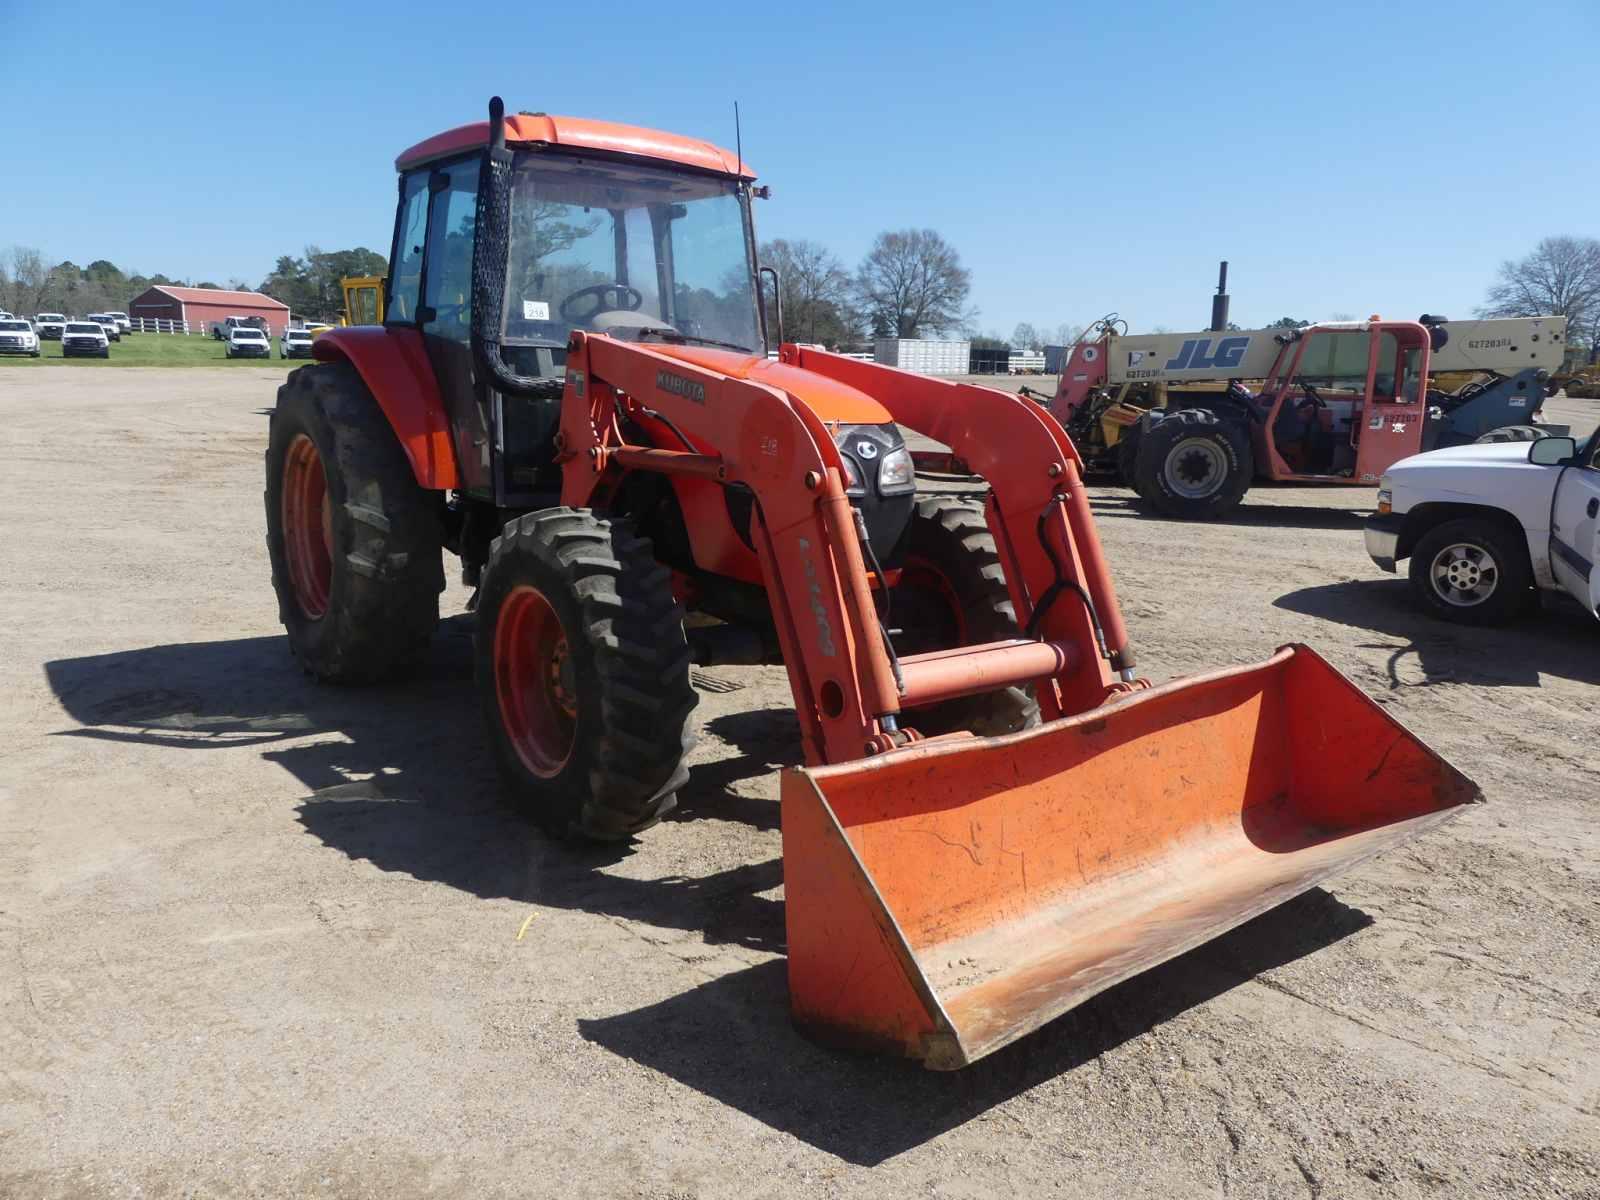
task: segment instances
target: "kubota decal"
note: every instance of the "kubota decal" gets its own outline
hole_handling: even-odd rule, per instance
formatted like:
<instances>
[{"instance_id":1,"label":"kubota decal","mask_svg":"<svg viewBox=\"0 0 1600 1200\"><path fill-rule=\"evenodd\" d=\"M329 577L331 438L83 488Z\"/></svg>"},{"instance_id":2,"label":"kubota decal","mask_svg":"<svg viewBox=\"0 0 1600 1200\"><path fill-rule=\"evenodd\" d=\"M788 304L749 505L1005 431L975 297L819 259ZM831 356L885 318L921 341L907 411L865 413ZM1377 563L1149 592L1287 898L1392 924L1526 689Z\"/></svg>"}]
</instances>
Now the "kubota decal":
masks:
<instances>
[{"instance_id":1,"label":"kubota decal","mask_svg":"<svg viewBox=\"0 0 1600 1200\"><path fill-rule=\"evenodd\" d=\"M1218 339L1215 352L1211 351L1212 338L1186 339L1177 355L1165 364L1165 370L1180 370L1236 367L1242 360L1250 341L1249 337L1230 337Z\"/></svg>"},{"instance_id":2,"label":"kubota decal","mask_svg":"<svg viewBox=\"0 0 1600 1200\"><path fill-rule=\"evenodd\" d=\"M836 653L827 612L821 598L821 589L811 552L811 542L802 536L798 541L798 547L801 551L803 571L806 578L807 599L818 629L819 647L824 656L833 657Z\"/></svg>"},{"instance_id":3,"label":"kubota decal","mask_svg":"<svg viewBox=\"0 0 1600 1200\"><path fill-rule=\"evenodd\" d=\"M657 373L656 384L659 389L670 394L676 395L698 404L705 404L706 396L704 384L665 370L661 370Z\"/></svg>"}]
</instances>

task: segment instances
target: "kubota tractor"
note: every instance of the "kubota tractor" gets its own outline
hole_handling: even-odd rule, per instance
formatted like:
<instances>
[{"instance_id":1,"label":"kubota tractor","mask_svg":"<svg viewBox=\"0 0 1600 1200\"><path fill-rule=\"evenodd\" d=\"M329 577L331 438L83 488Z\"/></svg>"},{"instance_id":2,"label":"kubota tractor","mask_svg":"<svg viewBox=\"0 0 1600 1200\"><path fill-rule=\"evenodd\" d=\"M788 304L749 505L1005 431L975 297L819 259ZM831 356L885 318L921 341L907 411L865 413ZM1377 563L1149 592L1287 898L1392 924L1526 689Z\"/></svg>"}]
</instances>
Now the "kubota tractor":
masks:
<instances>
[{"instance_id":1,"label":"kubota tractor","mask_svg":"<svg viewBox=\"0 0 1600 1200\"><path fill-rule=\"evenodd\" d=\"M595 121L504 112L495 99L488 120L425 140L399 157L399 203L383 325L331 330L280 390L268 444L266 508L274 580L292 651L312 674L337 683L383 679L415 663L437 621L444 548L458 555L477 594L476 675L491 741L510 790L554 835L624 840L663 817L688 776L694 655L787 666L807 765L785 772L781 793L790 984L795 1021L821 1039L960 1067L1122 979L1234 926L1350 864L1451 816L1476 790L1309 650L1286 647L1267 662L1154 688L1134 676L1134 660L1069 441L1051 414L1009 393L939 381L790 344L770 358L750 210L754 178L738 156L699 141ZM950 447L926 460L988 481L982 506L922 493L902 426Z\"/></svg>"}]
</instances>

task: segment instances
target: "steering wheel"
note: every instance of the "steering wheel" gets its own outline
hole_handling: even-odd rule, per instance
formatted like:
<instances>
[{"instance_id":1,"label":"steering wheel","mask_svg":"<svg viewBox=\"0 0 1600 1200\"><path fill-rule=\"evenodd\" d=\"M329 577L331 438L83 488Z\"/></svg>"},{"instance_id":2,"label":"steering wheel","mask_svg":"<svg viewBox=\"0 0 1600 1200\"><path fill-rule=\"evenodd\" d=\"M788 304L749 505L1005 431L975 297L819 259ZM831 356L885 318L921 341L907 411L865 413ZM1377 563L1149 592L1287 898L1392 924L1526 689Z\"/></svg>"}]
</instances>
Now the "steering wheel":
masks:
<instances>
[{"instance_id":1,"label":"steering wheel","mask_svg":"<svg viewBox=\"0 0 1600 1200\"><path fill-rule=\"evenodd\" d=\"M570 294L560 302L558 313L569 324L587 322L603 311L636 311L642 307L643 301L642 293L628 285L617 283L607 283L582 288ZM585 311L580 311L575 302L585 298L593 298L594 304ZM615 295L617 303L607 303L607 297Z\"/></svg>"},{"instance_id":2,"label":"steering wheel","mask_svg":"<svg viewBox=\"0 0 1600 1200\"><path fill-rule=\"evenodd\" d=\"M1315 411L1324 409L1328 406L1310 383L1302 377L1296 380L1304 390L1305 396L1295 407L1302 407L1309 403Z\"/></svg>"}]
</instances>

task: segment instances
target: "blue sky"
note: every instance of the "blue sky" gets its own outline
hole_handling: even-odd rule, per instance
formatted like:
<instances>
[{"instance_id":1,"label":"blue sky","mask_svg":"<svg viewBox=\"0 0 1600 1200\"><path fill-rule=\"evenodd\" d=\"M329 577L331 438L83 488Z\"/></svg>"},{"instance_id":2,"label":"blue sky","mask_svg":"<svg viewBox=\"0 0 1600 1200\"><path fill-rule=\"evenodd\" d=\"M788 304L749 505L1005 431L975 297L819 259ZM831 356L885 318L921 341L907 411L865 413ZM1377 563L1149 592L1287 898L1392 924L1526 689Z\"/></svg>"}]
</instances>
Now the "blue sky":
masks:
<instances>
[{"instance_id":1,"label":"blue sky","mask_svg":"<svg viewBox=\"0 0 1600 1200\"><path fill-rule=\"evenodd\" d=\"M879 230L923 225L942 232L972 271L980 326L1008 333L1019 319L1047 326L1119 310L1136 329L1203 327L1219 258L1232 261L1233 317L1248 327L1282 316L1468 314L1501 259L1522 254L1545 234L1600 236L1600 92L1588 77L1600 45L1594 3L1012 4L954 8L880 0L867 4L557 4L95 5L0 0L0 104L10 115L0 246L35 245L53 260L108 258L129 270L259 281L279 254L367 245L386 253L394 207L393 156L421 137L481 115L491 92L509 105L648 125L732 144L732 100L742 103L745 151L775 195L757 209L760 235L815 238L853 265Z\"/></svg>"}]
</instances>

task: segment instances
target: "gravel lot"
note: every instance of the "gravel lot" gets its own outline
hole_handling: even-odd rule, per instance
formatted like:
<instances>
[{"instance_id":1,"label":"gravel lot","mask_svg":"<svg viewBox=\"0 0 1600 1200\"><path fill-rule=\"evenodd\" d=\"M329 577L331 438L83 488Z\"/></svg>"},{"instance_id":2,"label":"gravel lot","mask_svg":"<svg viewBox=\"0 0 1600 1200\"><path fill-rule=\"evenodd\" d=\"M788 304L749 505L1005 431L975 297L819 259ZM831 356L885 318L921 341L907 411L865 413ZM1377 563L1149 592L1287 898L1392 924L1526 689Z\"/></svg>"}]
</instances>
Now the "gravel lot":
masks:
<instances>
[{"instance_id":1,"label":"gravel lot","mask_svg":"<svg viewBox=\"0 0 1600 1200\"><path fill-rule=\"evenodd\" d=\"M261 459L278 370L0 371L0 602L12 646L0 674L0 1196L720 1196L1600 1196L1600 627L1569 606L1507 631L1473 633L1425 621L1361 550L1364 490L1257 489L1231 524L1188 527L1137 515L1122 491L1099 489L1094 503L1145 672L1157 679L1262 658L1283 641L1308 641L1483 786L1489 800L1445 828L1103 996L965 1072L949 1075L816 1049L787 1024L775 773L798 754L785 679L771 668L698 672L704 739L678 813L627 849L579 850L552 845L500 807L471 688L468 617L447 619L421 679L371 692L319 689L292 667L278 626L262 537ZM1551 417L1592 427L1600 402L1555 403Z\"/></svg>"}]
</instances>

